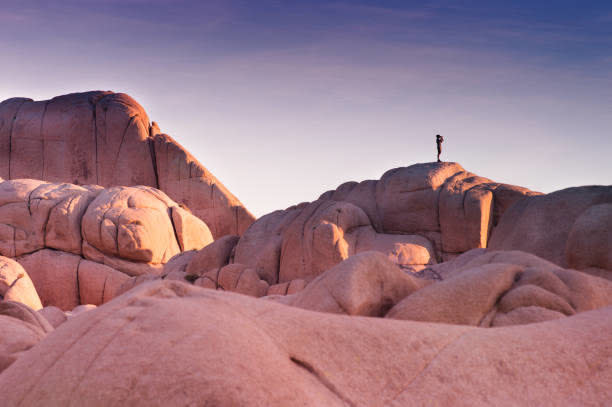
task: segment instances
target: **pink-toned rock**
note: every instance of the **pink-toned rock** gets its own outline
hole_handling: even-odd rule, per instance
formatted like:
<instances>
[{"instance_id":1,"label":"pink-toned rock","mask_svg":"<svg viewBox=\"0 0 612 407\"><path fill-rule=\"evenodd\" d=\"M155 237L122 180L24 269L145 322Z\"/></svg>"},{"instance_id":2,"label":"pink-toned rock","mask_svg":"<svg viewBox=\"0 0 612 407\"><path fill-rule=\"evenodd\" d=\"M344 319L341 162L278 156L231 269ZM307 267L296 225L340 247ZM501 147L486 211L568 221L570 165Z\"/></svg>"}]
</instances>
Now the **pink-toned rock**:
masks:
<instances>
[{"instance_id":1,"label":"pink-toned rock","mask_svg":"<svg viewBox=\"0 0 612 407\"><path fill-rule=\"evenodd\" d=\"M40 315L44 317L54 328L56 328L67 320L67 317L64 311L54 306L47 306L37 311Z\"/></svg>"},{"instance_id":2,"label":"pink-toned rock","mask_svg":"<svg viewBox=\"0 0 612 407\"><path fill-rule=\"evenodd\" d=\"M71 310L79 304L79 294L77 274L82 257L76 255L59 251L44 249L31 254L20 257L16 259L28 273L39 295L43 306L53 305L65 311Z\"/></svg>"},{"instance_id":3,"label":"pink-toned rock","mask_svg":"<svg viewBox=\"0 0 612 407\"><path fill-rule=\"evenodd\" d=\"M577 271L568 269L563 269L555 264L528 253L517 251L503 251L476 250L464 254L451 262L432 266L435 272L443 281L427 287L408 297L389 312L388 316L394 318L476 325L485 327L539 322L547 318L556 319L561 315L567 316L612 305L612 282ZM519 272L515 274L512 281L499 278L494 270L508 270L518 268ZM474 280L470 281L471 276L477 276Z\"/></svg>"},{"instance_id":4,"label":"pink-toned rock","mask_svg":"<svg viewBox=\"0 0 612 407\"><path fill-rule=\"evenodd\" d=\"M223 267L229 263L231 255L239 239L238 236L229 235L221 238L201 249L197 251L193 258L189 263L185 271L189 274L196 276L199 276L208 271L213 269L217 269Z\"/></svg>"},{"instance_id":5,"label":"pink-toned rock","mask_svg":"<svg viewBox=\"0 0 612 407\"><path fill-rule=\"evenodd\" d=\"M120 288L130 277L108 266L86 260L81 260L78 267L78 275L77 273L79 292L79 297L81 304L101 305L117 296Z\"/></svg>"},{"instance_id":6,"label":"pink-toned rock","mask_svg":"<svg viewBox=\"0 0 612 407\"><path fill-rule=\"evenodd\" d=\"M594 267L611 270L610 255L612 251L612 242L609 238L612 215L612 186L586 186L566 189L541 196L528 197L519 201L509 208L501 218L498 226L494 229L490 241L489 248L497 250L519 250L535 254L562 267L574 267L579 268Z\"/></svg>"},{"instance_id":7,"label":"pink-toned rock","mask_svg":"<svg viewBox=\"0 0 612 407\"><path fill-rule=\"evenodd\" d=\"M256 297L261 297L267 294L269 286L264 280L261 280L257 273L246 265L234 263L223 267L219 269L209 271L205 273L194 282L194 285L205 288L234 292Z\"/></svg>"},{"instance_id":8,"label":"pink-toned rock","mask_svg":"<svg viewBox=\"0 0 612 407\"><path fill-rule=\"evenodd\" d=\"M520 187L496 183L468 172L456 163L426 163L391 170L385 173L379 181L349 182L341 185L337 190L324 193L317 201L301 204L283 211L276 211L257 220L241 238L236 247L235 261L253 268L271 285L298 279L311 280L341 261L357 253L373 250L386 254L391 260L407 269L418 272L441 260L446 260L474 248L487 247L489 234L506 209L521 198L539 194Z\"/></svg>"},{"instance_id":9,"label":"pink-toned rock","mask_svg":"<svg viewBox=\"0 0 612 407\"><path fill-rule=\"evenodd\" d=\"M405 298L391 309L386 316L387 318L420 321L479 326L493 308L501 296L511 288L517 276L523 271L519 265L495 264L485 265L468 270L450 279L429 285Z\"/></svg>"},{"instance_id":10,"label":"pink-toned rock","mask_svg":"<svg viewBox=\"0 0 612 407\"><path fill-rule=\"evenodd\" d=\"M45 333L53 331L54 327L41 315L39 313L28 306L20 302L6 300L1 302L0 303L0 315L9 316L30 324L40 329Z\"/></svg>"},{"instance_id":11,"label":"pink-toned rock","mask_svg":"<svg viewBox=\"0 0 612 407\"><path fill-rule=\"evenodd\" d=\"M612 357L609 341L612 332L610 307L548 322L497 329L489 329L373 318L353 317L308 311L228 293L206 290L180 283L167 281L146 284L88 313L87 317L72 319L18 359L0 375L0 387L9 390L2 395L6 405L65 405L77 399L81 404L120 405L189 405L193 404L286 406L291 405L320 406L429 405L433 400L441 405L503 405L509 403L520 405L605 405L611 397L612 367L608 362ZM359 369L347 369L357 363Z\"/></svg>"},{"instance_id":12,"label":"pink-toned rock","mask_svg":"<svg viewBox=\"0 0 612 407\"><path fill-rule=\"evenodd\" d=\"M106 187L144 185L162 189L176 201L187 206L211 228L212 235L219 237L228 234L241 234L255 219L244 207L212 174L170 137L161 133L154 122L151 126L146 112L136 101L126 94L96 91L59 96L50 100L37 102L23 98L10 99L0 103L0 177L8 179L31 178L55 182L65 182L77 184L96 184Z\"/></svg>"},{"instance_id":13,"label":"pink-toned rock","mask_svg":"<svg viewBox=\"0 0 612 407\"><path fill-rule=\"evenodd\" d=\"M71 311L66 314L70 318L74 317L81 314L91 311L97 308L95 305L91 304L83 304L76 307Z\"/></svg>"},{"instance_id":14,"label":"pink-toned rock","mask_svg":"<svg viewBox=\"0 0 612 407\"><path fill-rule=\"evenodd\" d=\"M380 252L364 252L351 257L328 270L311 282L302 290L296 294L285 297L281 302L288 305L315 311L366 316L384 316L388 310L407 296L427 285L427 281L418 279L405 273ZM288 288L284 293L279 289L267 294L287 294Z\"/></svg>"},{"instance_id":15,"label":"pink-toned rock","mask_svg":"<svg viewBox=\"0 0 612 407\"><path fill-rule=\"evenodd\" d=\"M177 206L171 207L172 219L179 245L181 251L198 250L212 243L214 239L207 225L201 220L182 208Z\"/></svg>"},{"instance_id":16,"label":"pink-toned rock","mask_svg":"<svg viewBox=\"0 0 612 407\"><path fill-rule=\"evenodd\" d=\"M5 315L0 315L0 373L12 364L19 357L39 342L45 336L45 332L39 327L14 317ZM6 397L11 390L6 389L3 393L3 404L7 405Z\"/></svg>"},{"instance_id":17,"label":"pink-toned rock","mask_svg":"<svg viewBox=\"0 0 612 407\"><path fill-rule=\"evenodd\" d=\"M610 271L612 276L612 202L592 206L580 214L570 229L565 248L566 261L569 267L581 270L589 268L597 268Z\"/></svg>"},{"instance_id":18,"label":"pink-toned rock","mask_svg":"<svg viewBox=\"0 0 612 407\"><path fill-rule=\"evenodd\" d=\"M202 221L181 208L161 191L148 187L116 187L105 190L95 186L80 186L68 184L56 184L26 179L0 182L0 255L19 257L44 249L52 249L81 256L131 275L148 273L159 274L165 262L181 251L181 247L198 249L210 243L212 239L209 229Z\"/></svg>"},{"instance_id":19,"label":"pink-toned rock","mask_svg":"<svg viewBox=\"0 0 612 407\"><path fill-rule=\"evenodd\" d=\"M560 312L537 306L526 306L514 309L508 313L497 313L492 321L491 326L496 327L516 325L521 325L541 322L564 318L566 315Z\"/></svg>"},{"instance_id":20,"label":"pink-toned rock","mask_svg":"<svg viewBox=\"0 0 612 407\"><path fill-rule=\"evenodd\" d=\"M0 301L13 301L21 303L37 311L42 308L42 304L34 285L28 274L20 264L13 260L5 257L0 256Z\"/></svg>"}]
</instances>

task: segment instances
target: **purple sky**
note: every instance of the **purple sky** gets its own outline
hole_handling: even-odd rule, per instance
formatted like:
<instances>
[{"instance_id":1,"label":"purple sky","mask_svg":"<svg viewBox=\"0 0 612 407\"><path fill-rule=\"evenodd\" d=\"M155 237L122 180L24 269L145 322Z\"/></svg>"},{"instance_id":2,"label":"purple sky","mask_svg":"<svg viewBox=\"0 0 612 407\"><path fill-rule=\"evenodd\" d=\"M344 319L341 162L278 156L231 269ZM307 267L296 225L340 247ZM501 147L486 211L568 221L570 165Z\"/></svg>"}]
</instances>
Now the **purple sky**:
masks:
<instances>
[{"instance_id":1,"label":"purple sky","mask_svg":"<svg viewBox=\"0 0 612 407\"><path fill-rule=\"evenodd\" d=\"M388 168L435 160L435 133L445 136L443 159L460 162L466 169L494 180L521 185L545 192L583 184L611 184L612 175L612 3L605 1L460 1L412 1L208 1L78 0L56 1L0 0L0 101L17 95L41 100L65 93L97 89L128 93L141 103L160 127L187 148L258 216L299 202L315 200L321 193L349 180L378 179Z\"/></svg>"}]
</instances>

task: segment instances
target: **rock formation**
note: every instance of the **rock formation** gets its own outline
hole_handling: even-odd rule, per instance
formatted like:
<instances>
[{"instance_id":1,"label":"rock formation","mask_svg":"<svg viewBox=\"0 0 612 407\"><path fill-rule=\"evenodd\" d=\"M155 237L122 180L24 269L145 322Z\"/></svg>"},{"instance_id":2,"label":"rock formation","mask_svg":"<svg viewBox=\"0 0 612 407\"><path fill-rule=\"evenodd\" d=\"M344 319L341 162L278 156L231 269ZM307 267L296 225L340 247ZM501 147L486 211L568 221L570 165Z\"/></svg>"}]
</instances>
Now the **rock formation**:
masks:
<instances>
[{"instance_id":1,"label":"rock formation","mask_svg":"<svg viewBox=\"0 0 612 407\"><path fill-rule=\"evenodd\" d=\"M117 405L405 406L410 405L604 405L612 404L612 185L571 188L545 195L474 175L455 163L427 163L389 170L378 181L349 182L313 201L270 213L255 222L242 205L191 156L149 121L143 109L127 95L103 92L66 95L42 103L16 98L0 103L0 178L0 212L0 385L2 406Z\"/></svg>"},{"instance_id":2,"label":"rock formation","mask_svg":"<svg viewBox=\"0 0 612 407\"><path fill-rule=\"evenodd\" d=\"M91 405L147 405L360 406L404 406L436 404L443 405L604 405L612 399L612 348L608 345L612 332L610 307L548 322L497 329L349 316L308 311L229 293L214 292L172 281L145 284L95 310L71 319L21 356L0 375L0 387L6 390L2 400L8 405L40 406L80 404Z\"/></svg>"},{"instance_id":3,"label":"rock formation","mask_svg":"<svg viewBox=\"0 0 612 407\"><path fill-rule=\"evenodd\" d=\"M81 186L70 184L60 184L26 179L0 182L0 255L16 259L27 271L44 305L53 305L68 311L80 304L101 304L114 296L123 282L131 276L143 274L160 274L164 263L180 252L201 248L214 241L207 225L171 200L161 191L146 186L104 188L96 186Z\"/></svg>"},{"instance_id":4,"label":"rock formation","mask_svg":"<svg viewBox=\"0 0 612 407\"><path fill-rule=\"evenodd\" d=\"M428 163L388 171L377 181L350 182L323 194L317 201L301 204L283 211L276 211L257 220L237 242L234 261L253 267L270 285L299 278L310 280L353 254L373 250L385 253L396 263L414 271L422 270L428 265L449 259L473 248L487 247L489 236L508 207L521 198L539 194L520 187L496 183L468 172L457 163Z\"/></svg>"},{"instance_id":5,"label":"rock formation","mask_svg":"<svg viewBox=\"0 0 612 407\"><path fill-rule=\"evenodd\" d=\"M236 197L203 166L170 136L162 133L154 122L150 124L146 112L136 101L126 94L99 91L62 95L46 101L35 101L25 98L13 98L0 103L0 177L7 179L20 179L27 178L80 185L92 184L105 187L145 185L160 189L177 202L187 207L208 225L215 237L231 234L240 234L255 220Z\"/></svg>"}]
</instances>

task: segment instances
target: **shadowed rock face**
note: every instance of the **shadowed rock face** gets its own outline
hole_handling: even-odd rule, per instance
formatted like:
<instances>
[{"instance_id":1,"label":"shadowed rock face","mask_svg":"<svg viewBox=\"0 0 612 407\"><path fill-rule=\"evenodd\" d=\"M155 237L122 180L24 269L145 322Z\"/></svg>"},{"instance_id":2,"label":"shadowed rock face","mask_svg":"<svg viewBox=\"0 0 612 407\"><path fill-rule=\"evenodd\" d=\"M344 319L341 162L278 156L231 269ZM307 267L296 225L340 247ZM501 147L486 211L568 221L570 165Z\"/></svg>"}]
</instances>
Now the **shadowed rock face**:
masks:
<instances>
[{"instance_id":1,"label":"shadowed rock face","mask_svg":"<svg viewBox=\"0 0 612 407\"><path fill-rule=\"evenodd\" d=\"M604 276L612 272L612 186L584 186L561 190L546 195L529 197L517 203L505 213L491 238L489 247L493 249L506 250L522 250L536 255L562 266L583 270Z\"/></svg>"},{"instance_id":2,"label":"shadowed rock face","mask_svg":"<svg viewBox=\"0 0 612 407\"><path fill-rule=\"evenodd\" d=\"M81 185L93 184L105 187L145 185L163 190L175 201L186 206L209 226L215 238L228 234L241 234L255 219L235 197L203 166L168 135L162 134L155 122L151 125L144 109L130 96L120 93L94 91L60 96L46 101L34 101L24 98L13 98L0 103L0 177L7 179L29 178L54 182L64 182Z\"/></svg>"}]
</instances>

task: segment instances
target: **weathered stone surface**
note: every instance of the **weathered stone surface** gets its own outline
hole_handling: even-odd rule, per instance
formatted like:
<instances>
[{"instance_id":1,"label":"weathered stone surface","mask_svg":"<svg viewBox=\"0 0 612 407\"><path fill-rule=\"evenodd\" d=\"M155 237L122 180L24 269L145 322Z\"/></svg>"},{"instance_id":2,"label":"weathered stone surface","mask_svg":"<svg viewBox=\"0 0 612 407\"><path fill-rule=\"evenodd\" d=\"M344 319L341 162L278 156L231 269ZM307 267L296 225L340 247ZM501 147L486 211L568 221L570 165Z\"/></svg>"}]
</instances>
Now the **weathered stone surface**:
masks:
<instances>
[{"instance_id":1,"label":"weathered stone surface","mask_svg":"<svg viewBox=\"0 0 612 407\"><path fill-rule=\"evenodd\" d=\"M53 305L65 311L71 310L79 304L78 269L82 258L76 255L59 251L44 249L31 254L20 257L16 259L29 274L40 297L43 306Z\"/></svg>"},{"instance_id":2,"label":"weathered stone surface","mask_svg":"<svg viewBox=\"0 0 612 407\"><path fill-rule=\"evenodd\" d=\"M488 330L470 327L373 318L353 317L308 311L228 293L210 291L180 283L167 281L146 284L80 317L72 319L18 359L0 375L0 388L12 390L3 394L6 405L66 405L75 400L82 404L120 405L262 405L271 406L304 405L320 406L427 405L434 401L442 405L503 405L509 403L523 405L605 405L611 398L612 350L609 346L611 307L549 322ZM358 362L359 369L347 369Z\"/></svg>"},{"instance_id":3,"label":"weathered stone surface","mask_svg":"<svg viewBox=\"0 0 612 407\"><path fill-rule=\"evenodd\" d=\"M0 256L0 305L2 300L7 301L13 301L21 303L35 310L42 309L42 304L34 285L28 274L19 263L11 259Z\"/></svg>"},{"instance_id":4,"label":"weathered stone surface","mask_svg":"<svg viewBox=\"0 0 612 407\"><path fill-rule=\"evenodd\" d=\"M120 288L129 278L129 276L110 267L101 264L86 260L82 260L79 264L78 269L78 275L79 299L81 304L101 305L117 296Z\"/></svg>"},{"instance_id":5,"label":"weathered stone surface","mask_svg":"<svg viewBox=\"0 0 612 407\"><path fill-rule=\"evenodd\" d=\"M25 322L21 319L6 315L0 315L0 373L12 364L18 357L38 343L45 335L44 331L36 325ZM3 392L3 404L12 405L6 401L6 397L10 391L8 387Z\"/></svg>"},{"instance_id":6,"label":"weathered stone surface","mask_svg":"<svg viewBox=\"0 0 612 407\"><path fill-rule=\"evenodd\" d=\"M388 312L387 318L478 326L493 308L503 294L511 288L518 273L522 271L521 267L515 265L501 264L488 264L468 270L452 278L428 286L405 298Z\"/></svg>"},{"instance_id":7,"label":"weathered stone surface","mask_svg":"<svg viewBox=\"0 0 612 407\"><path fill-rule=\"evenodd\" d=\"M341 185L337 190L324 193L317 201L301 204L283 211L276 211L257 220L240 239L236 247L235 262L248 265L256 270L260 276L272 285L297 279L309 281L348 257L364 251L375 250L387 254L391 260L409 270L417 272L436 262L447 259L474 248L486 248L490 233L506 209L523 197L539 194L520 187L496 183L468 172L457 163L426 163L391 170L385 173L379 181L350 182Z\"/></svg>"},{"instance_id":8,"label":"weathered stone surface","mask_svg":"<svg viewBox=\"0 0 612 407\"><path fill-rule=\"evenodd\" d=\"M10 257L26 257L30 254L45 249L55 249L60 253L77 255L113 268L129 275L137 275L147 273L159 274L165 262L184 248L198 249L212 242L212 237L205 223L181 208L161 191L148 187L118 187L107 189L95 186L82 186L67 184L57 184L26 179L0 182L0 254ZM66 303L61 307L71 309L74 303ZM72 267L61 272L69 274Z\"/></svg>"},{"instance_id":9,"label":"weathered stone surface","mask_svg":"<svg viewBox=\"0 0 612 407\"><path fill-rule=\"evenodd\" d=\"M565 189L541 196L528 197L513 205L501 218L499 224L494 230L488 247L497 250L519 250L531 253L563 267L574 267L579 269L593 267L612 271L611 255L612 251L612 241L610 237L610 226L612 222L612 186L585 186Z\"/></svg>"},{"instance_id":10,"label":"weathered stone surface","mask_svg":"<svg viewBox=\"0 0 612 407\"><path fill-rule=\"evenodd\" d=\"M426 285L427 281L418 279L405 273L380 252L371 251L358 254L349 258L333 267L315 279L302 290L297 293L283 298L279 302L296 307L317 311L353 315L380 317L401 300ZM288 286L284 293L280 288L268 294L276 294L285 295L288 291Z\"/></svg>"},{"instance_id":11,"label":"weathered stone surface","mask_svg":"<svg viewBox=\"0 0 612 407\"><path fill-rule=\"evenodd\" d=\"M479 249L466 253L450 262L431 266L442 281L430 285L407 297L388 312L387 317L391 318L473 325L482 327L539 322L547 318L558 319L560 314L567 316L612 305L612 282L577 271L563 268L529 253L517 251L494 251Z\"/></svg>"},{"instance_id":12,"label":"weathered stone surface","mask_svg":"<svg viewBox=\"0 0 612 407\"><path fill-rule=\"evenodd\" d=\"M51 332L54 328L39 312L20 302L5 300L0 303L0 315L10 316L37 327L45 333Z\"/></svg>"},{"instance_id":13,"label":"weathered stone surface","mask_svg":"<svg viewBox=\"0 0 612 407\"><path fill-rule=\"evenodd\" d=\"M53 306L47 306L37 311L40 315L44 317L54 328L56 328L67 320L67 316L62 310L57 307Z\"/></svg>"},{"instance_id":14,"label":"weathered stone surface","mask_svg":"<svg viewBox=\"0 0 612 407\"><path fill-rule=\"evenodd\" d=\"M194 284L201 287L234 292L256 297L261 297L266 295L268 290L268 284L263 280L261 280L257 273L251 268L242 264L230 264L219 269L210 271L203 274Z\"/></svg>"},{"instance_id":15,"label":"weathered stone surface","mask_svg":"<svg viewBox=\"0 0 612 407\"><path fill-rule=\"evenodd\" d=\"M244 207L212 174L170 137L160 132L157 124L150 125L148 116L142 107L128 95L120 93L93 91L59 96L46 101L34 101L23 98L13 98L0 103L0 177L7 179L30 178L54 182L64 182L76 184L94 184L106 187L145 185L162 189L176 201L189 207L193 213L211 227L212 234L217 238L227 234L241 234L255 219Z\"/></svg>"},{"instance_id":16,"label":"weathered stone surface","mask_svg":"<svg viewBox=\"0 0 612 407\"><path fill-rule=\"evenodd\" d=\"M193 258L189 263L185 270L189 274L196 276L199 276L210 270L221 268L230 263L232 253L239 239L238 236L229 235L221 238L197 251Z\"/></svg>"}]
</instances>

